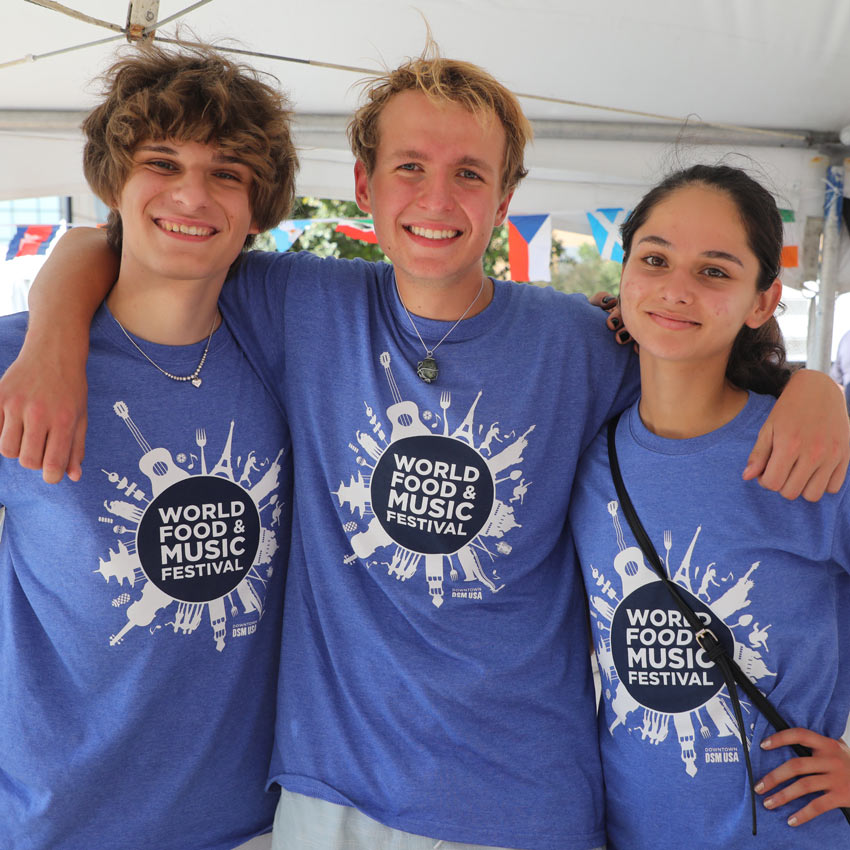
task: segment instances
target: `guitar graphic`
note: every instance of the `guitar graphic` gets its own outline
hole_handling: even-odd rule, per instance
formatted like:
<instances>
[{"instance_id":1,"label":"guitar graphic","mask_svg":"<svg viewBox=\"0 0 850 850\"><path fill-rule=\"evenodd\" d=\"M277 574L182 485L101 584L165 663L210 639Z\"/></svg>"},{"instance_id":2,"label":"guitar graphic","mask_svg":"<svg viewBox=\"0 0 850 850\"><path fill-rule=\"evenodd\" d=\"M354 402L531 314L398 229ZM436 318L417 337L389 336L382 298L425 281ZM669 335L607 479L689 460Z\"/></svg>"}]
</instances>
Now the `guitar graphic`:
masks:
<instances>
[{"instance_id":1,"label":"guitar graphic","mask_svg":"<svg viewBox=\"0 0 850 850\"><path fill-rule=\"evenodd\" d=\"M190 477L189 473L178 466L173 459L171 454L166 448L152 448L130 416L127 404L122 401L118 401L113 406L114 411L125 423L138 444L144 453L138 463L140 470L150 478L154 498L173 484Z\"/></svg>"},{"instance_id":2,"label":"guitar graphic","mask_svg":"<svg viewBox=\"0 0 850 850\"><path fill-rule=\"evenodd\" d=\"M624 599L640 587L648 583L661 580L657 574L646 565L643 552L640 547L632 546L626 547L618 516L618 504L615 500L608 503L608 511L612 518L618 542L619 551L614 560L613 565L621 579L622 587L622 598Z\"/></svg>"},{"instance_id":3,"label":"guitar graphic","mask_svg":"<svg viewBox=\"0 0 850 850\"><path fill-rule=\"evenodd\" d=\"M413 401L403 401L390 366L391 359L389 352L383 352L379 359L381 364L384 368L393 398L395 403L386 409L386 413L392 424L390 443L406 437L432 434L427 426L421 421L418 406Z\"/></svg>"},{"instance_id":4,"label":"guitar graphic","mask_svg":"<svg viewBox=\"0 0 850 850\"><path fill-rule=\"evenodd\" d=\"M621 579L622 587L621 599L625 599L631 592L653 579L659 580L645 564L642 552L639 547L627 547L618 515L619 503L613 500L608 503L607 508L613 524L617 541L618 552L614 560L614 566ZM616 681L615 695L610 705L615 715L615 721L608 727L611 734L618 725L626 725L628 716L640 706L620 679L613 661L609 639L606 647L609 666L606 675L613 685Z\"/></svg>"}]
</instances>

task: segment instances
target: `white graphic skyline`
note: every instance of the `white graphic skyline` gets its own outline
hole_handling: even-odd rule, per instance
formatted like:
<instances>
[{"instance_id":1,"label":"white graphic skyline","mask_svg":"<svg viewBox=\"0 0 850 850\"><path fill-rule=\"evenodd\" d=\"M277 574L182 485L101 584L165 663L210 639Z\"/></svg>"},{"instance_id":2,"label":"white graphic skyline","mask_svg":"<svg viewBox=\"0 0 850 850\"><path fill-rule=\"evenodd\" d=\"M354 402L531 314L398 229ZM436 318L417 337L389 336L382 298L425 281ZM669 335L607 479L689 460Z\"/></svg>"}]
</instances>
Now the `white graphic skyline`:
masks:
<instances>
[{"instance_id":1,"label":"white graphic skyline","mask_svg":"<svg viewBox=\"0 0 850 850\"><path fill-rule=\"evenodd\" d=\"M740 738L727 689L723 685L705 702L689 711L664 712L642 705L629 691L618 674L611 645L611 625L620 604L639 589L652 582L660 583L660 577L645 562L643 553L639 547L626 545L620 520L618 501L610 501L607 506L619 550L612 563L614 575L607 574L591 565L590 570L597 591L588 588L591 615L596 626L595 645L605 698L614 714L609 733L637 735L649 746L658 746L669 740L678 753L687 775L694 777L702 765L736 761ZM713 614L727 626L733 638L735 660L753 681L776 676L765 663L762 651L767 654L770 624L761 625L745 610L752 604L749 597L761 562L720 570L714 561L703 566L696 563L695 554L702 527L698 525L673 573L670 561L675 550L672 530L663 531L664 565L668 577L709 607ZM741 698L745 721L751 714L751 705ZM752 733L753 723L749 721L746 728ZM674 735L670 734L671 719Z\"/></svg>"},{"instance_id":2,"label":"white graphic skyline","mask_svg":"<svg viewBox=\"0 0 850 850\"><path fill-rule=\"evenodd\" d=\"M228 639L252 634L264 612L266 589L274 571L272 558L279 546L272 527L278 525L282 508L278 494L283 448L272 461L267 458L259 462L254 451L233 458L235 421L231 421L220 455L212 469L208 472L205 449L210 445L205 427L198 427L192 435L197 452L180 451L174 456L166 447L152 447L134 421L125 402L117 401L113 406L114 412L130 431L141 451L137 469L149 479L147 485L136 479L135 470L101 470L112 489L111 496L102 501L106 514L98 517L99 522L111 526L116 537L115 546L109 545L95 572L110 586L113 577L121 592L111 602L111 608L123 608L126 622L108 637L111 646L122 644L134 628L146 628L150 634L169 627L174 634L190 635L205 623L217 651L224 651ZM229 481L241 488L255 505L260 518L260 542L249 569L232 591L219 598L202 602L181 601L167 594L147 577L137 551L137 534L147 507L172 486L192 477L217 477Z\"/></svg>"},{"instance_id":3,"label":"white graphic skyline","mask_svg":"<svg viewBox=\"0 0 850 850\"><path fill-rule=\"evenodd\" d=\"M352 518L342 525L349 537L353 552L343 559L346 566L360 559L366 568L385 567L388 576L403 582L422 576L433 605L440 609L446 598L446 581L449 585L451 599L481 599L484 590L497 594L505 585L497 570L497 559L513 551L508 538L512 530L520 527L515 510L521 509L533 482L522 477L523 452L536 425L507 431L499 421L483 424L476 421L476 411L484 391L479 391L469 408L456 418L452 414L452 392L440 391L438 408L421 410L415 402L403 400L392 371L390 353L384 352L380 357L393 400L381 416L378 405L364 400L366 422L348 445L357 466L334 492L340 507L347 507ZM419 551L394 539L376 514L372 504L372 474L389 448L400 441L416 437L436 437L427 460L430 469L438 468L445 459L440 451L447 446L441 440L456 440L474 453L474 460L491 477L493 498L484 522L473 538L455 551L432 553ZM418 527L435 536L460 535L464 526L457 516L430 519L417 517ZM477 490L460 486L460 491L474 500ZM442 510L450 500L442 500ZM413 525L414 517L405 520Z\"/></svg>"}]
</instances>

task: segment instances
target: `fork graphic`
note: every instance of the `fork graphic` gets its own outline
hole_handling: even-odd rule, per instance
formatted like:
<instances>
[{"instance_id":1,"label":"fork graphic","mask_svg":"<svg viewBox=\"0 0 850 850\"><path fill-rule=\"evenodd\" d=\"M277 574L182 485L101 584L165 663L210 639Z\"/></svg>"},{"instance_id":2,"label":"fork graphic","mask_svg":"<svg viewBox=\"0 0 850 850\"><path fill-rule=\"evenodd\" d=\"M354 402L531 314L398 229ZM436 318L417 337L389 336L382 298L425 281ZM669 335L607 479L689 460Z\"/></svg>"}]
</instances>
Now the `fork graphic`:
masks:
<instances>
[{"instance_id":1,"label":"fork graphic","mask_svg":"<svg viewBox=\"0 0 850 850\"><path fill-rule=\"evenodd\" d=\"M698 708L695 711L698 721L700 725L700 733L703 738L708 738L711 734L709 729L706 724L705 724Z\"/></svg>"},{"instance_id":2,"label":"fork graphic","mask_svg":"<svg viewBox=\"0 0 850 850\"><path fill-rule=\"evenodd\" d=\"M665 552L665 565L668 576L670 576L669 560L669 556L672 545L672 530L664 530L663 536Z\"/></svg>"},{"instance_id":3,"label":"fork graphic","mask_svg":"<svg viewBox=\"0 0 850 850\"><path fill-rule=\"evenodd\" d=\"M199 427L196 431L196 443L200 450L202 475L207 475L207 470L204 453L204 447L207 443L207 439L205 429Z\"/></svg>"},{"instance_id":4,"label":"fork graphic","mask_svg":"<svg viewBox=\"0 0 850 850\"><path fill-rule=\"evenodd\" d=\"M447 411L451 403L451 392L445 390L441 392L440 401L440 406L443 411L444 425L444 436L449 436L449 427L447 417Z\"/></svg>"}]
</instances>

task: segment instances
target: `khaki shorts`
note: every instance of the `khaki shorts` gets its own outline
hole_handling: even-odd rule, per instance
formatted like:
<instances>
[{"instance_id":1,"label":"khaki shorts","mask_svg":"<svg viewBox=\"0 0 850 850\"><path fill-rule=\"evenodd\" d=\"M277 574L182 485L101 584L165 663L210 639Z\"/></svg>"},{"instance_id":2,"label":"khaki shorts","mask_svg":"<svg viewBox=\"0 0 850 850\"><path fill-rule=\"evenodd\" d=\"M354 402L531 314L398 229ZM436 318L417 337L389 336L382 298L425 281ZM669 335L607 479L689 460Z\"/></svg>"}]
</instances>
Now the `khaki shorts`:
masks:
<instances>
[{"instance_id":1,"label":"khaki shorts","mask_svg":"<svg viewBox=\"0 0 850 850\"><path fill-rule=\"evenodd\" d=\"M351 807L332 803L281 789L281 797L276 812L272 837L272 850L508 850L490 846L456 843L408 833L385 826ZM594 850L606 850L601 846Z\"/></svg>"}]
</instances>

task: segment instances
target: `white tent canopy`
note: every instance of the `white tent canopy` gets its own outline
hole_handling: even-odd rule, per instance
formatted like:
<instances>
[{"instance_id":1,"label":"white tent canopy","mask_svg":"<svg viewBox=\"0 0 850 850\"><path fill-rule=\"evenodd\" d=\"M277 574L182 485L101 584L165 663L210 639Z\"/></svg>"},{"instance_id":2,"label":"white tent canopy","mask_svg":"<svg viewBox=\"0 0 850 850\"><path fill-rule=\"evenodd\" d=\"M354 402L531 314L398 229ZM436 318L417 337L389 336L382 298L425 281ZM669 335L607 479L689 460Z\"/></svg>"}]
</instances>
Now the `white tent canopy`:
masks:
<instances>
[{"instance_id":1,"label":"white tent canopy","mask_svg":"<svg viewBox=\"0 0 850 850\"><path fill-rule=\"evenodd\" d=\"M424 13L444 55L464 58L484 66L517 93L552 99L521 98L538 136L527 157L531 172L513 200L512 212L552 213L555 226L588 232L586 211L603 207L628 207L666 170L683 162L715 161L733 152L745 156L798 218L823 213L825 167L832 161L842 165L847 152L838 135L850 120L850 4L842 0L592 0L418 0L416 7L390 0L317 0L304 4L280 4L254 0L210 0L179 19L199 38L269 55L371 69L392 66L421 51L425 38ZM0 198L84 193L77 125L98 94L91 80L106 67L120 41L53 56L44 54L117 34L23 0L4 0L4 25L0 34ZM344 135L346 117L357 103L356 83L363 73L268 58L245 59L276 76L291 94L298 116L298 140L302 162L298 192L319 197L353 198L352 161ZM125 25L128 5L125 0L65 0L66 5L93 17ZM159 0L159 21L195 4L188 0ZM173 35L175 22L158 29L158 35ZM21 64L2 65L29 55L41 57Z\"/></svg>"}]
</instances>

